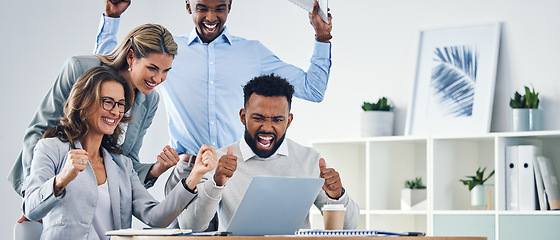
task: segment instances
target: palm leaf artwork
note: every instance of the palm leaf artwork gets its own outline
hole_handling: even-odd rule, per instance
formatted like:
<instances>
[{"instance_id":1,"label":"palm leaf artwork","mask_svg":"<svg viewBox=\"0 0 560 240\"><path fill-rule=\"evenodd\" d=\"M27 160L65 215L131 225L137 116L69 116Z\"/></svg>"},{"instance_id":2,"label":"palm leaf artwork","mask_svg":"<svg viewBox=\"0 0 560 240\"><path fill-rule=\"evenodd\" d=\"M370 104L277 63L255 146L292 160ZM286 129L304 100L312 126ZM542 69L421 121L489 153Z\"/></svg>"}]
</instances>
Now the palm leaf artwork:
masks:
<instances>
[{"instance_id":1,"label":"palm leaf artwork","mask_svg":"<svg viewBox=\"0 0 560 240\"><path fill-rule=\"evenodd\" d=\"M434 66L432 70L431 82L430 86L433 100L437 106L438 111L444 116L461 117L467 117L472 116L474 99L478 60L478 53L475 46L463 45L465 46L436 47L434 51Z\"/></svg>"}]
</instances>

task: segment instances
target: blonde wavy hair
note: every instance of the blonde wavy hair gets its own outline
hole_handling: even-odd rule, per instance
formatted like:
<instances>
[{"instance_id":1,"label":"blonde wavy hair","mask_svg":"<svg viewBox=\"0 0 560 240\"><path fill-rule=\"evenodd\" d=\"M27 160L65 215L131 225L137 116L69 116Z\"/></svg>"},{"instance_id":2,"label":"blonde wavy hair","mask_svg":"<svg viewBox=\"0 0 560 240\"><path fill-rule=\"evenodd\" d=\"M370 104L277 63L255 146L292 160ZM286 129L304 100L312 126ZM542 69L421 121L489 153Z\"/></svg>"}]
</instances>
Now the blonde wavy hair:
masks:
<instances>
[{"instance_id":1,"label":"blonde wavy hair","mask_svg":"<svg viewBox=\"0 0 560 240\"><path fill-rule=\"evenodd\" d=\"M171 33L163 26L156 24L144 24L137 27L131 31L111 53L105 55L95 54L105 65L109 66L117 71L128 68L126 57L131 48L132 49L136 58L142 59L151 53L165 53L174 56L177 54L177 45L174 41Z\"/></svg>"}]
</instances>

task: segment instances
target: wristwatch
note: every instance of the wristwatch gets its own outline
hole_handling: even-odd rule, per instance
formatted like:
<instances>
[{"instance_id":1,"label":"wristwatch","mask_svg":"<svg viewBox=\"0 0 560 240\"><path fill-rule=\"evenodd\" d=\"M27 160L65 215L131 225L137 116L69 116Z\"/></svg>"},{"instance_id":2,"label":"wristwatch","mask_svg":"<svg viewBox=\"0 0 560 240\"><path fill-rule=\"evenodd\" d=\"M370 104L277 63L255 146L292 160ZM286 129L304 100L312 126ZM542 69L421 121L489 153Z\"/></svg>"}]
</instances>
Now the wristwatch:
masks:
<instances>
[{"instance_id":1,"label":"wristwatch","mask_svg":"<svg viewBox=\"0 0 560 240\"><path fill-rule=\"evenodd\" d=\"M330 33L327 35L315 35L315 40L320 42L323 41L327 41L331 39L332 39L332 35Z\"/></svg>"},{"instance_id":2,"label":"wristwatch","mask_svg":"<svg viewBox=\"0 0 560 240\"><path fill-rule=\"evenodd\" d=\"M188 165L191 166L195 164L196 158L198 156L194 155L190 155L188 162Z\"/></svg>"}]
</instances>

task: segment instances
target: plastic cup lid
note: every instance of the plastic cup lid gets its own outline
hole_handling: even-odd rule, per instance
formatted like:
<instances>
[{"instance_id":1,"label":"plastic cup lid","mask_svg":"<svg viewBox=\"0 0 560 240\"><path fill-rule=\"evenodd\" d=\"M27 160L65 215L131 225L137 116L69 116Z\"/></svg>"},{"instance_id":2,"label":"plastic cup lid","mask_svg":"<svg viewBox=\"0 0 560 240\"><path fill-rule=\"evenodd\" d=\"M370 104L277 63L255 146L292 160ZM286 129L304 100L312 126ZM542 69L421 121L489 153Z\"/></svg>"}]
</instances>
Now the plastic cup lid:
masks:
<instances>
[{"instance_id":1,"label":"plastic cup lid","mask_svg":"<svg viewBox=\"0 0 560 240\"><path fill-rule=\"evenodd\" d=\"M343 204L327 204L322 207L323 212L325 210L345 210L345 208Z\"/></svg>"}]
</instances>

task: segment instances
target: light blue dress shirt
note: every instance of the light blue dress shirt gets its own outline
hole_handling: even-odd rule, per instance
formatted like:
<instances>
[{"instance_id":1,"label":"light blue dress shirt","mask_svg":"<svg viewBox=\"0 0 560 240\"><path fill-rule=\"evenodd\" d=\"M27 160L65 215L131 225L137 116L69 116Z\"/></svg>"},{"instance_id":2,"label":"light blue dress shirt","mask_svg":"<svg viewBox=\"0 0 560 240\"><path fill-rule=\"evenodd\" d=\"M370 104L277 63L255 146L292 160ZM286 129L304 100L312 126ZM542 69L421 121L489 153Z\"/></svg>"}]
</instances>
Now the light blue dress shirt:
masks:
<instances>
[{"instance_id":1,"label":"light blue dress shirt","mask_svg":"<svg viewBox=\"0 0 560 240\"><path fill-rule=\"evenodd\" d=\"M305 71L295 66L285 63L258 41L246 39L230 35L227 27L220 36L210 43L203 43L194 28L189 35L175 36L174 40L178 45L178 53L173 62L172 69L168 74L167 79L158 88L166 105L167 116L169 123L169 133L172 146L180 153L196 154L202 144L214 145L217 149L231 144L240 139L244 132L244 128L239 118L239 111L243 106L244 101L242 88L248 81L257 76L273 73L287 79L295 88L295 97L316 102L322 101L327 87L331 63L331 43L315 42L314 51L309 69ZM116 45L116 31L118 27L118 19L103 17L101 21L95 51L102 54L111 51Z\"/></svg>"}]
</instances>

